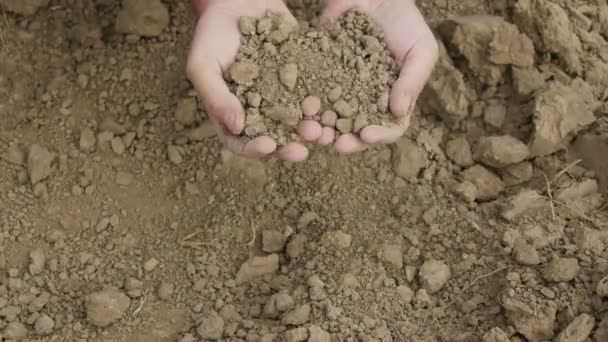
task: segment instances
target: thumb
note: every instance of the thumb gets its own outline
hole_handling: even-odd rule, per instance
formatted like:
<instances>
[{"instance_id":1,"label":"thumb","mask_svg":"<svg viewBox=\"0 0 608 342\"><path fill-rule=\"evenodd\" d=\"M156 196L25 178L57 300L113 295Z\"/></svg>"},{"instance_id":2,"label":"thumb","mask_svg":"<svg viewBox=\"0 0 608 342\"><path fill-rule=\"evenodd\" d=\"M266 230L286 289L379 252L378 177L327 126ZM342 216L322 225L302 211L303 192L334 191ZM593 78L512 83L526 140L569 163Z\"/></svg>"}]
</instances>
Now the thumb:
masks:
<instances>
[{"instance_id":1,"label":"thumb","mask_svg":"<svg viewBox=\"0 0 608 342\"><path fill-rule=\"evenodd\" d=\"M414 45L404 58L398 80L393 85L390 95L390 105L391 111L395 116L402 117L410 114L418 97L431 75L438 58L438 46L435 38L422 40Z\"/></svg>"},{"instance_id":2,"label":"thumb","mask_svg":"<svg viewBox=\"0 0 608 342\"><path fill-rule=\"evenodd\" d=\"M209 115L226 128L232 134L237 135L241 133L244 128L245 114L241 103L237 97L231 92L223 78L222 69L218 62L212 58L202 55L192 54L188 63L187 72L188 76L202 100Z\"/></svg>"}]
</instances>

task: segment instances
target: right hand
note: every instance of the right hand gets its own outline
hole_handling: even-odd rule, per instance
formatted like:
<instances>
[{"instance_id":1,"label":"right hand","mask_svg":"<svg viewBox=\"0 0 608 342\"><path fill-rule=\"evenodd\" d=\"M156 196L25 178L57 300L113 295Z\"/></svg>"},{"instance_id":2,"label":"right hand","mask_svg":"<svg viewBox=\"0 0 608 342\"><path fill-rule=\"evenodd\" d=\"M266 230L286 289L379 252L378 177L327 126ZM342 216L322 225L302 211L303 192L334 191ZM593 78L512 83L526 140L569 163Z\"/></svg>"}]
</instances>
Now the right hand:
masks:
<instances>
[{"instance_id":1,"label":"right hand","mask_svg":"<svg viewBox=\"0 0 608 342\"><path fill-rule=\"evenodd\" d=\"M244 130L245 112L240 100L230 91L223 77L223 73L234 61L239 49L241 36L238 26L239 17L261 17L268 11L283 13L297 24L296 20L291 14L282 0L194 0L200 16L197 23L188 60L187 71L188 76L202 100L220 140L226 148L239 155L257 158L272 155L287 161L297 162L305 160L309 153L306 147L298 143L290 143L278 149L276 143L271 137L263 136L247 141L238 136ZM321 126L308 123L300 127L300 133L305 140L320 136Z\"/></svg>"}]
</instances>

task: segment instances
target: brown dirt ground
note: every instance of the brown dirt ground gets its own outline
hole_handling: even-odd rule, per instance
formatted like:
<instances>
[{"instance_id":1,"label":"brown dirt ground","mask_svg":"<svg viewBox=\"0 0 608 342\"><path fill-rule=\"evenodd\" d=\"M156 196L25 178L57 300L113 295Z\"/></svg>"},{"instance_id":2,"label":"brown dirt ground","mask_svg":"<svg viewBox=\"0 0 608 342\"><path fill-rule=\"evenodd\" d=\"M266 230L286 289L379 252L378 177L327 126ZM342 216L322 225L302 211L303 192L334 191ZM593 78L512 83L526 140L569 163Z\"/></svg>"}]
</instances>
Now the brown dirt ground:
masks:
<instances>
[{"instance_id":1,"label":"brown dirt ground","mask_svg":"<svg viewBox=\"0 0 608 342\"><path fill-rule=\"evenodd\" d=\"M323 149L315 149L309 161L299 166L277 161L247 161L226 153L209 133L200 103L195 120L200 129L189 132L175 116L177 104L196 95L184 74L185 60L194 22L188 1L166 2L171 22L159 37L143 38L119 34L113 26L121 5L113 0L78 1L54 0L30 16L0 11L0 194L0 341L196 341L210 339L229 341L328 341L326 331L333 341L482 341L608 341L608 283L599 281L608 275L608 222L606 207L594 179L606 188L605 148L608 129L604 91L608 45L608 8L603 1L517 1L536 4L540 21L514 10L515 0L418 1L448 49L421 103L422 112L407 137L394 146L377 147L354 156L341 156ZM535 45L535 65L543 76L539 86L522 75L515 81L516 68L534 68L497 48L487 49L486 26L462 25L455 35L445 19L470 14L495 14L517 25ZM480 136L507 134L520 140L485 140ZM454 97L464 97L466 118L462 118ZM544 130L556 114L561 131ZM536 143L522 153L519 141ZM580 94L591 84L592 100ZM571 149L563 140L578 134ZM95 133L97 145L92 143L83 132ZM565 82L566 86L547 87L548 82ZM270 251L272 256L243 263ZM571 81L579 73L586 85ZM478 52L492 51L491 61ZM266 275L248 280L253 271ZM280 236L289 236L287 251Z\"/></svg>"}]
</instances>

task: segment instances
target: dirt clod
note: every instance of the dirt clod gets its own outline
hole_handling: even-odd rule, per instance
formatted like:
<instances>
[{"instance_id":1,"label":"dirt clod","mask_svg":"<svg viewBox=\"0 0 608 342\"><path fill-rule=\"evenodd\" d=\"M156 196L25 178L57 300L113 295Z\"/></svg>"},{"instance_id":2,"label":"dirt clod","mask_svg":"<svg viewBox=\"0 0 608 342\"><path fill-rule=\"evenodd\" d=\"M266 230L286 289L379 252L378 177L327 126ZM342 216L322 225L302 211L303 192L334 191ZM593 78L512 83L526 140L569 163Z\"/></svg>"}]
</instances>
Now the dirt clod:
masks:
<instances>
[{"instance_id":1,"label":"dirt clod","mask_svg":"<svg viewBox=\"0 0 608 342\"><path fill-rule=\"evenodd\" d=\"M50 176L53 171L52 164L56 158L56 154L51 152L47 149L37 144L34 144L29 147L27 162L29 177L31 184L34 185L45 179Z\"/></svg>"},{"instance_id":2,"label":"dirt clod","mask_svg":"<svg viewBox=\"0 0 608 342\"><path fill-rule=\"evenodd\" d=\"M170 17L167 7L159 0L124 0L122 3L122 9L116 19L115 28L117 32L145 36L157 36L161 34L169 24Z\"/></svg>"},{"instance_id":3,"label":"dirt clod","mask_svg":"<svg viewBox=\"0 0 608 342\"><path fill-rule=\"evenodd\" d=\"M418 276L421 284L428 294L433 294L437 292L443 288L443 287L451 277L451 271L449 266L445 262L436 260L427 260L420 268Z\"/></svg>"},{"instance_id":4,"label":"dirt clod","mask_svg":"<svg viewBox=\"0 0 608 342\"><path fill-rule=\"evenodd\" d=\"M579 267L578 260L574 258L558 258L553 259L550 263L546 265L543 271L543 278L550 282L564 282L569 281L575 278L579 271Z\"/></svg>"},{"instance_id":5,"label":"dirt clod","mask_svg":"<svg viewBox=\"0 0 608 342\"><path fill-rule=\"evenodd\" d=\"M265 275L272 274L278 270L279 266L279 256L276 254L271 254L266 256L255 256L251 258L242 264L236 276L237 282L246 282L254 279L261 276Z\"/></svg>"},{"instance_id":6,"label":"dirt clod","mask_svg":"<svg viewBox=\"0 0 608 342\"><path fill-rule=\"evenodd\" d=\"M215 312L212 312L203 317L198 325L197 332L200 338L207 340L215 341L219 340L223 337L225 326L225 322L223 318Z\"/></svg>"},{"instance_id":7,"label":"dirt clod","mask_svg":"<svg viewBox=\"0 0 608 342\"><path fill-rule=\"evenodd\" d=\"M86 308L88 320L94 325L98 327L106 327L119 320L126 312L130 306L131 302L130 298L123 293L115 289L107 289L93 293L87 296L86 301Z\"/></svg>"},{"instance_id":8,"label":"dirt clod","mask_svg":"<svg viewBox=\"0 0 608 342\"><path fill-rule=\"evenodd\" d=\"M488 166L496 168L501 168L524 161L528 157L529 153L527 146L522 142L510 136L487 136L480 139L475 151L476 157L480 162Z\"/></svg>"},{"instance_id":9,"label":"dirt clod","mask_svg":"<svg viewBox=\"0 0 608 342\"><path fill-rule=\"evenodd\" d=\"M557 342L584 342L588 338L592 331L595 324L595 319L591 315L583 313L575 318L566 328L561 331L554 341Z\"/></svg>"}]
</instances>

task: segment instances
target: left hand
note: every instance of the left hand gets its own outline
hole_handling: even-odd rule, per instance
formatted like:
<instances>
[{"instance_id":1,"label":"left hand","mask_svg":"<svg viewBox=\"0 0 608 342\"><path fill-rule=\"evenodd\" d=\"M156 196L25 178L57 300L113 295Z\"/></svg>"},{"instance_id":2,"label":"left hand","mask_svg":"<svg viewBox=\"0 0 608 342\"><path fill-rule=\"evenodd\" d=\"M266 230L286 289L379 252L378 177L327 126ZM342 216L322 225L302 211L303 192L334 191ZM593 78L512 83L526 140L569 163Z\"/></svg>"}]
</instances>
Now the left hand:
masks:
<instances>
[{"instance_id":1,"label":"left hand","mask_svg":"<svg viewBox=\"0 0 608 342\"><path fill-rule=\"evenodd\" d=\"M417 100L432 72L439 55L438 45L433 33L413 0L327 0L327 5L322 14L322 20L335 20L350 9L356 9L368 15L383 30L388 48L394 56L401 69L398 80L393 84L389 99L390 110L395 118L395 123L389 126L370 125L362 129L358 136L354 134L345 134L338 137L335 142L335 149L341 153L351 153L361 151L372 144L390 144L399 139L405 132L409 126L412 113ZM318 140L325 142L331 140L336 133L331 128L323 127L323 136Z\"/></svg>"}]
</instances>

